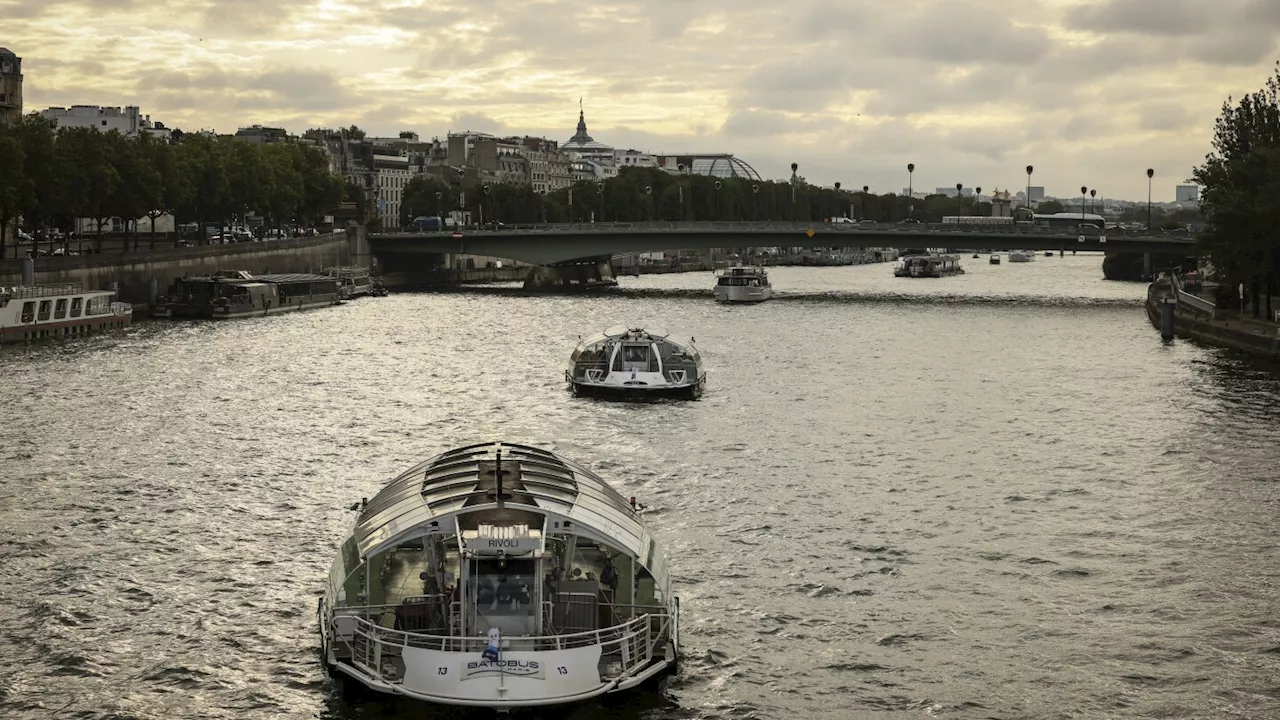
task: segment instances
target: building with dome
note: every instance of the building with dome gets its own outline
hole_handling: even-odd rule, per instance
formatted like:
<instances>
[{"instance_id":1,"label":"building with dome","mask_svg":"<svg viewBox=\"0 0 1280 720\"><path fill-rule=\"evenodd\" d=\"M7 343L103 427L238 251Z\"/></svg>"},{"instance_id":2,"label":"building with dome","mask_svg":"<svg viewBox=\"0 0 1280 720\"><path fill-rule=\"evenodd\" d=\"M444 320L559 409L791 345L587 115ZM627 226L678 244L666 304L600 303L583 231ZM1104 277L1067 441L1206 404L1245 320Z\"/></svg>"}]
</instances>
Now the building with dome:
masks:
<instances>
[{"instance_id":1,"label":"building with dome","mask_svg":"<svg viewBox=\"0 0 1280 720\"><path fill-rule=\"evenodd\" d=\"M560 146L561 151L575 159L590 161L603 165L613 166L615 159L615 149L611 146L595 141L588 133L583 110L580 107L580 113L575 135L569 140Z\"/></svg>"},{"instance_id":2,"label":"building with dome","mask_svg":"<svg viewBox=\"0 0 1280 720\"><path fill-rule=\"evenodd\" d=\"M723 178L741 178L758 181L762 179L758 172L744 160L727 153L710 153L706 154L673 154L656 156L657 165L669 173L678 174L692 174Z\"/></svg>"}]
</instances>

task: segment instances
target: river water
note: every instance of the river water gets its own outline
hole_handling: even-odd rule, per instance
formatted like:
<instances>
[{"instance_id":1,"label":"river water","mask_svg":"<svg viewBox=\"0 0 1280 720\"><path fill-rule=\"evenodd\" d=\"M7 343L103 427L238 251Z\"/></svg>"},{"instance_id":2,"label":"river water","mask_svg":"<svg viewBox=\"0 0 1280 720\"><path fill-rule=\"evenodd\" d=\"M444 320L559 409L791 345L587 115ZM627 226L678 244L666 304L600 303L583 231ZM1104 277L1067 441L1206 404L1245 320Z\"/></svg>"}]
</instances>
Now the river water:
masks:
<instances>
[{"instance_id":1,"label":"river water","mask_svg":"<svg viewBox=\"0 0 1280 720\"><path fill-rule=\"evenodd\" d=\"M753 307L722 307L711 301L709 273L624 278L618 291L596 296L527 296L513 288L397 295L294 315L220 323L146 322L123 333L0 352L0 569L0 718L426 718L459 716L410 702L349 700L333 687L318 662L314 610L333 552L354 517L346 508L416 461L453 446L490 439L538 443L588 465L648 506L647 517L666 549L682 604L685 663L666 690L573 709L572 718L830 718L928 716L960 718L1280 718L1280 633L1276 520L1280 505L1280 371L1225 351L1159 340L1140 307L1145 287L1101 280L1100 257L1080 255L995 266L966 258L967 275L942 279L893 279L888 266L771 269L780 299ZM709 392L696 403L623 404L574 399L563 388L562 367L577 337L618 322L666 328L679 338L695 337L709 369Z\"/></svg>"}]
</instances>

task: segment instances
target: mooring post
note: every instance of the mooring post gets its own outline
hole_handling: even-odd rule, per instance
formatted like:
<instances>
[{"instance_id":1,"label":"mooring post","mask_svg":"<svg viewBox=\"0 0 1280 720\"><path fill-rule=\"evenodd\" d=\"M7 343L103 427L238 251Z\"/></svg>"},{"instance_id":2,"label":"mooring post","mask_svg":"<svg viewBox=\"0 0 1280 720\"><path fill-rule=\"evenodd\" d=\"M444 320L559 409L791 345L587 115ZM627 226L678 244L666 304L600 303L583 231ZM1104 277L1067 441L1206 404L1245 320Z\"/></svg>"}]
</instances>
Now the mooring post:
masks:
<instances>
[{"instance_id":1,"label":"mooring post","mask_svg":"<svg viewBox=\"0 0 1280 720\"><path fill-rule=\"evenodd\" d=\"M1174 339L1174 324L1176 301L1170 298L1165 298L1162 304L1161 313L1161 335L1163 340L1168 341Z\"/></svg>"}]
</instances>

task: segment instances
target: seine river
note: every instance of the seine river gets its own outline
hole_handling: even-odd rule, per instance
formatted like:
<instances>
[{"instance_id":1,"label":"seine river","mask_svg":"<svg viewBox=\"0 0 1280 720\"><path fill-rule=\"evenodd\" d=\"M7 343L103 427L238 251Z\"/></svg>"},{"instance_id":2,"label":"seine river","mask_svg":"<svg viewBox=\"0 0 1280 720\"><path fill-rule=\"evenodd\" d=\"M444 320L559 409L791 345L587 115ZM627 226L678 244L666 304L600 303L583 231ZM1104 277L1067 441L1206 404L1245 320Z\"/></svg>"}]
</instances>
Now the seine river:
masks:
<instances>
[{"instance_id":1,"label":"seine river","mask_svg":"<svg viewBox=\"0 0 1280 720\"><path fill-rule=\"evenodd\" d=\"M0 717L165 720L176 718L457 718L410 701L347 701L327 679L318 660L314 609L336 546L355 515L346 508L410 465L453 446L492 439L541 444L591 467L641 502L667 552L682 605L685 664L663 693L642 693L543 717L704 718L1280 718L1280 370L1225 351L1162 341L1142 312L1143 285L1102 281L1099 255L988 266L985 255L958 278L893 279L889 266L771 269L779 299L756 307L724 307L711 301L709 273L624 278L618 291L592 296L526 296L516 288L393 295L295 315L219 323L143 322L120 334L0 352L0 569ZM562 367L578 336L618 323L667 328L678 338L695 337L709 369L709 392L696 403L623 404L573 399L563 388Z\"/></svg>"}]
</instances>

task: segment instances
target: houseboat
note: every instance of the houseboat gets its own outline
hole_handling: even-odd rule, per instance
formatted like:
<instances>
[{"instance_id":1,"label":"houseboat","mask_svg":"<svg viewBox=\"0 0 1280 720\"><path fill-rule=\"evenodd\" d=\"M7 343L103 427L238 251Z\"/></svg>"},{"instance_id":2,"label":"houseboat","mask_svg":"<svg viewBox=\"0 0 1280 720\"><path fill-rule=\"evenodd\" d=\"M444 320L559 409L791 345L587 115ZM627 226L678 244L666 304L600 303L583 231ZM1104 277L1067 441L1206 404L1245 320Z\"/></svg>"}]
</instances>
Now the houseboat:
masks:
<instances>
[{"instance_id":1,"label":"houseboat","mask_svg":"<svg viewBox=\"0 0 1280 720\"><path fill-rule=\"evenodd\" d=\"M632 399L665 397L696 398L702 394L706 379L699 352L692 342L685 344L669 339L664 331L649 332L618 326L581 341L572 354L565 372L566 381L574 394Z\"/></svg>"},{"instance_id":2,"label":"houseboat","mask_svg":"<svg viewBox=\"0 0 1280 720\"><path fill-rule=\"evenodd\" d=\"M108 290L84 291L78 283L0 287L0 344L21 341L86 334L103 330L126 327L131 324L133 308L131 304L114 302L115 292Z\"/></svg>"},{"instance_id":3,"label":"houseboat","mask_svg":"<svg viewBox=\"0 0 1280 720\"><path fill-rule=\"evenodd\" d=\"M897 277L929 277L933 278L949 276L963 273L958 255L946 253L930 253L905 255L896 262L893 273Z\"/></svg>"},{"instance_id":4,"label":"houseboat","mask_svg":"<svg viewBox=\"0 0 1280 720\"><path fill-rule=\"evenodd\" d=\"M717 281L714 290L715 299L719 302L761 302L772 298L772 289L767 273L762 267L750 266L734 266L716 272Z\"/></svg>"},{"instance_id":5,"label":"houseboat","mask_svg":"<svg viewBox=\"0 0 1280 720\"><path fill-rule=\"evenodd\" d=\"M500 712L518 707L569 704L635 687L676 670L679 650L679 601L672 594L666 563L634 497L626 498L592 471L544 449L511 443L488 443L457 448L420 463L359 504L354 529L341 541L318 611L323 660L332 675L378 692L441 704L494 708Z\"/></svg>"},{"instance_id":6,"label":"houseboat","mask_svg":"<svg viewBox=\"0 0 1280 720\"><path fill-rule=\"evenodd\" d=\"M164 297L157 299L152 314L157 317L234 318L270 314L338 304L342 299L338 277L302 273L253 275L245 271L230 271L202 277L177 278Z\"/></svg>"},{"instance_id":7,"label":"houseboat","mask_svg":"<svg viewBox=\"0 0 1280 720\"><path fill-rule=\"evenodd\" d=\"M1014 263L1034 262L1036 256L1036 252L1031 250L1010 250L1008 253L1009 262Z\"/></svg>"},{"instance_id":8,"label":"houseboat","mask_svg":"<svg viewBox=\"0 0 1280 720\"><path fill-rule=\"evenodd\" d=\"M344 267L337 266L324 269L321 274L338 279L342 300L374 294L374 284L369 269L360 267Z\"/></svg>"}]
</instances>

